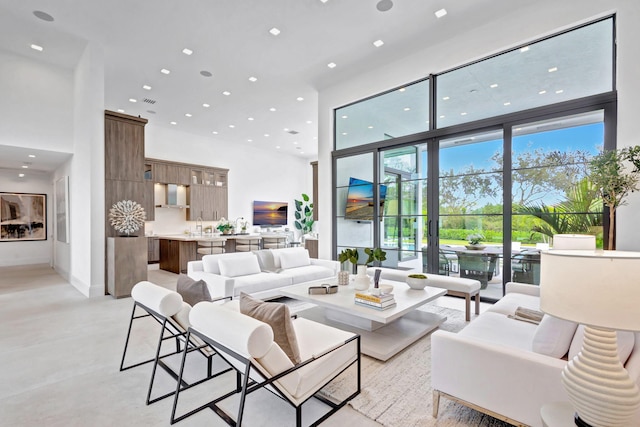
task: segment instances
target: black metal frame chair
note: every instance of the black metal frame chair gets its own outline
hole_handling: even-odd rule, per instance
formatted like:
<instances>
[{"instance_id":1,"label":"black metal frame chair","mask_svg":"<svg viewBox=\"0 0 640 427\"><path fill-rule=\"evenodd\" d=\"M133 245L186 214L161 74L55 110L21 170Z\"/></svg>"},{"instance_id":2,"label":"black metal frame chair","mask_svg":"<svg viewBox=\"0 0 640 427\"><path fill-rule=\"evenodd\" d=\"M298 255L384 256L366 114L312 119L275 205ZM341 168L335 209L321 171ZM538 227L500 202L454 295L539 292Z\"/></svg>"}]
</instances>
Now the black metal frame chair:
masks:
<instances>
[{"instance_id":1,"label":"black metal frame chair","mask_svg":"<svg viewBox=\"0 0 640 427\"><path fill-rule=\"evenodd\" d=\"M208 354L205 350L209 346L205 344L200 344L190 339L186 331L172 318L165 316L150 308L138 301L134 302L119 370L123 371L147 364L153 362L152 372L147 394L146 401L147 405L154 403L175 394L175 390L155 398L151 398L153 386L158 366L162 367L165 372L177 381L186 386L190 386L168 366L164 363L162 359L178 354L182 352L182 347L198 351L201 355L207 359L207 373L206 377L190 385L194 386L229 371L229 369L213 374L212 370L213 362L213 358L217 353L212 349ZM125 366L125 360L131 335L134 320L143 319L148 317L152 318L161 325L156 351L154 357L131 365ZM161 356L162 345L163 341L175 339L176 350ZM145 314L136 315L136 308L144 310ZM232 299L230 297L225 297L214 300Z\"/></svg>"},{"instance_id":2,"label":"black metal frame chair","mask_svg":"<svg viewBox=\"0 0 640 427\"><path fill-rule=\"evenodd\" d=\"M184 348L180 371L171 416L170 423L173 424L182 420L207 408L211 409L230 426L241 426L242 422L246 398L249 394L264 388L294 407L296 411L296 427L302 427L302 406L313 397L332 408L309 426L317 426L343 407L361 391L361 369L360 336L356 335L322 354L315 356L296 365L274 376L267 378L253 360L248 359L229 348L194 329L190 327L187 332L187 339L194 335L214 349L217 353L236 373L236 385L235 389L176 418L176 414L180 392L197 385L183 385L182 378L188 353L195 349ZM357 358L338 373L323 383L319 389L330 383L342 373L357 363L357 390L339 403L335 403L316 393L306 399L298 405L291 401L279 390L278 385L275 381L323 357L328 357L330 354L355 340L357 344ZM221 408L218 403L240 392L240 402L236 420ZM245 370L240 369L230 361L231 358L243 365Z\"/></svg>"}]
</instances>

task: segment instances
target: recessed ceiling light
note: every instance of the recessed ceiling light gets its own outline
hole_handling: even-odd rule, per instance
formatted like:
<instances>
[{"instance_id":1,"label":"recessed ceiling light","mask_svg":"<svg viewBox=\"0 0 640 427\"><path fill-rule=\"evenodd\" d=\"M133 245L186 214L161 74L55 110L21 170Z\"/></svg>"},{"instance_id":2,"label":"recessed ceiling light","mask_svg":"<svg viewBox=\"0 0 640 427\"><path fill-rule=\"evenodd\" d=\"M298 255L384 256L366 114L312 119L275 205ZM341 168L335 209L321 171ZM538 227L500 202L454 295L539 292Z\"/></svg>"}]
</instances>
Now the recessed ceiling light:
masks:
<instances>
[{"instance_id":1,"label":"recessed ceiling light","mask_svg":"<svg viewBox=\"0 0 640 427\"><path fill-rule=\"evenodd\" d=\"M284 128L283 130L286 132L290 131L289 130L289 128Z\"/></svg>"},{"instance_id":2,"label":"recessed ceiling light","mask_svg":"<svg viewBox=\"0 0 640 427\"><path fill-rule=\"evenodd\" d=\"M548 71L548 72L552 73L550 72L554 72L558 70L558 68L556 67L551 67L553 68L549 68Z\"/></svg>"},{"instance_id":3,"label":"recessed ceiling light","mask_svg":"<svg viewBox=\"0 0 640 427\"><path fill-rule=\"evenodd\" d=\"M275 36L279 35L281 31L278 28L274 27L273 28L269 30L269 34L270 33Z\"/></svg>"},{"instance_id":4,"label":"recessed ceiling light","mask_svg":"<svg viewBox=\"0 0 640 427\"><path fill-rule=\"evenodd\" d=\"M305 99L302 97L297 97L296 100L298 101L302 101Z\"/></svg>"},{"instance_id":5,"label":"recessed ceiling light","mask_svg":"<svg viewBox=\"0 0 640 427\"><path fill-rule=\"evenodd\" d=\"M169 123L172 125L177 125L177 122L173 121Z\"/></svg>"},{"instance_id":6,"label":"recessed ceiling light","mask_svg":"<svg viewBox=\"0 0 640 427\"><path fill-rule=\"evenodd\" d=\"M333 62L330 63L326 65L330 68L335 68L337 65Z\"/></svg>"},{"instance_id":7,"label":"recessed ceiling light","mask_svg":"<svg viewBox=\"0 0 640 427\"><path fill-rule=\"evenodd\" d=\"M117 112L123 113L126 111L122 109L117 109Z\"/></svg>"},{"instance_id":8,"label":"recessed ceiling light","mask_svg":"<svg viewBox=\"0 0 640 427\"><path fill-rule=\"evenodd\" d=\"M146 90L151 90L152 88L151 86L147 85L143 85L142 88Z\"/></svg>"},{"instance_id":9,"label":"recessed ceiling light","mask_svg":"<svg viewBox=\"0 0 640 427\"><path fill-rule=\"evenodd\" d=\"M25 169L26 169L30 166L26 165L22 165L21 167Z\"/></svg>"},{"instance_id":10,"label":"recessed ceiling light","mask_svg":"<svg viewBox=\"0 0 640 427\"><path fill-rule=\"evenodd\" d=\"M252 82L256 82L257 80L257 78L253 76L249 77L248 80Z\"/></svg>"},{"instance_id":11,"label":"recessed ceiling light","mask_svg":"<svg viewBox=\"0 0 640 427\"><path fill-rule=\"evenodd\" d=\"M325 3L329 0L319 0L323 3Z\"/></svg>"},{"instance_id":12,"label":"recessed ceiling light","mask_svg":"<svg viewBox=\"0 0 640 427\"><path fill-rule=\"evenodd\" d=\"M25 174L23 173L21 173L17 175L21 178L25 176Z\"/></svg>"},{"instance_id":13,"label":"recessed ceiling light","mask_svg":"<svg viewBox=\"0 0 640 427\"><path fill-rule=\"evenodd\" d=\"M446 96L441 99L445 100L449 100L451 98L448 96Z\"/></svg>"},{"instance_id":14,"label":"recessed ceiling light","mask_svg":"<svg viewBox=\"0 0 640 427\"><path fill-rule=\"evenodd\" d=\"M211 105L207 103L204 103L201 105L205 108L209 108L210 106Z\"/></svg>"},{"instance_id":15,"label":"recessed ceiling light","mask_svg":"<svg viewBox=\"0 0 640 427\"><path fill-rule=\"evenodd\" d=\"M373 44L376 47L380 47L385 44L384 43L383 41L379 39L379 40L374 41Z\"/></svg>"},{"instance_id":16,"label":"recessed ceiling light","mask_svg":"<svg viewBox=\"0 0 640 427\"><path fill-rule=\"evenodd\" d=\"M247 139L247 142L253 142L253 140L251 139Z\"/></svg>"},{"instance_id":17,"label":"recessed ceiling light","mask_svg":"<svg viewBox=\"0 0 640 427\"><path fill-rule=\"evenodd\" d=\"M212 73L211 72L206 70L202 70L201 72L200 70L200 74L205 77L212 77Z\"/></svg>"},{"instance_id":18,"label":"recessed ceiling light","mask_svg":"<svg viewBox=\"0 0 640 427\"><path fill-rule=\"evenodd\" d=\"M307 120L306 123L308 124L312 124L312 121L311 120Z\"/></svg>"},{"instance_id":19,"label":"recessed ceiling light","mask_svg":"<svg viewBox=\"0 0 640 427\"><path fill-rule=\"evenodd\" d=\"M402 88L398 89L399 92L403 92L406 91L406 88Z\"/></svg>"},{"instance_id":20,"label":"recessed ceiling light","mask_svg":"<svg viewBox=\"0 0 640 427\"><path fill-rule=\"evenodd\" d=\"M269 137L269 134L264 134L265 137Z\"/></svg>"},{"instance_id":21,"label":"recessed ceiling light","mask_svg":"<svg viewBox=\"0 0 640 427\"><path fill-rule=\"evenodd\" d=\"M304 151L301 151L300 154L304 154Z\"/></svg>"},{"instance_id":22,"label":"recessed ceiling light","mask_svg":"<svg viewBox=\"0 0 640 427\"><path fill-rule=\"evenodd\" d=\"M547 93L546 92L546 90L542 90L538 92L540 95Z\"/></svg>"},{"instance_id":23,"label":"recessed ceiling light","mask_svg":"<svg viewBox=\"0 0 640 427\"><path fill-rule=\"evenodd\" d=\"M37 156L33 154L29 154L28 157L30 158L34 158Z\"/></svg>"},{"instance_id":24,"label":"recessed ceiling light","mask_svg":"<svg viewBox=\"0 0 640 427\"><path fill-rule=\"evenodd\" d=\"M440 115L439 118L444 118L447 116L443 115Z\"/></svg>"},{"instance_id":25,"label":"recessed ceiling light","mask_svg":"<svg viewBox=\"0 0 640 427\"><path fill-rule=\"evenodd\" d=\"M466 112L462 112L461 115L464 116L468 114Z\"/></svg>"},{"instance_id":26,"label":"recessed ceiling light","mask_svg":"<svg viewBox=\"0 0 640 427\"><path fill-rule=\"evenodd\" d=\"M271 112L275 112L276 110L276 108L272 107L269 109Z\"/></svg>"},{"instance_id":27,"label":"recessed ceiling light","mask_svg":"<svg viewBox=\"0 0 640 427\"><path fill-rule=\"evenodd\" d=\"M188 117L192 117L192 114L188 113L185 113L185 116Z\"/></svg>"},{"instance_id":28,"label":"recessed ceiling light","mask_svg":"<svg viewBox=\"0 0 640 427\"><path fill-rule=\"evenodd\" d=\"M160 70L160 72L166 75L170 74L170 70L164 68Z\"/></svg>"},{"instance_id":29,"label":"recessed ceiling light","mask_svg":"<svg viewBox=\"0 0 640 427\"><path fill-rule=\"evenodd\" d=\"M298 145L298 142L297 141L293 141L294 146L295 145Z\"/></svg>"},{"instance_id":30,"label":"recessed ceiling light","mask_svg":"<svg viewBox=\"0 0 640 427\"><path fill-rule=\"evenodd\" d=\"M393 7L393 3L392 0L381 0L377 3L376 7L378 11L385 12L389 10Z\"/></svg>"},{"instance_id":31,"label":"recessed ceiling light","mask_svg":"<svg viewBox=\"0 0 640 427\"><path fill-rule=\"evenodd\" d=\"M43 47L35 44L31 44L30 47L34 50L39 51L43 51Z\"/></svg>"},{"instance_id":32,"label":"recessed ceiling light","mask_svg":"<svg viewBox=\"0 0 640 427\"><path fill-rule=\"evenodd\" d=\"M183 53L187 55L192 55L193 51L187 48L185 48L182 50L182 54Z\"/></svg>"},{"instance_id":33,"label":"recessed ceiling light","mask_svg":"<svg viewBox=\"0 0 640 427\"><path fill-rule=\"evenodd\" d=\"M255 119L252 117L248 117L249 122L250 121L253 121Z\"/></svg>"},{"instance_id":34,"label":"recessed ceiling light","mask_svg":"<svg viewBox=\"0 0 640 427\"><path fill-rule=\"evenodd\" d=\"M343 132L342 135L345 136L349 133L346 132Z\"/></svg>"},{"instance_id":35,"label":"recessed ceiling light","mask_svg":"<svg viewBox=\"0 0 640 427\"><path fill-rule=\"evenodd\" d=\"M231 92L227 91L223 91L222 94L226 96L230 96L231 94Z\"/></svg>"},{"instance_id":36,"label":"recessed ceiling light","mask_svg":"<svg viewBox=\"0 0 640 427\"><path fill-rule=\"evenodd\" d=\"M33 14L38 18L45 21L49 22L53 22L54 20L54 18L49 14L45 12L41 11L34 11Z\"/></svg>"},{"instance_id":37,"label":"recessed ceiling light","mask_svg":"<svg viewBox=\"0 0 640 427\"><path fill-rule=\"evenodd\" d=\"M368 129L373 129L373 126L369 125L371 126L368 126Z\"/></svg>"},{"instance_id":38,"label":"recessed ceiling light","mask_svg":"<svg viewBox=\"0 0 640 427\"><path fill-rule=\"evenodd\" d=\"M410 108L408 107L406 107L402 110L406 111L410 111Z\"/></svg>"},{"instance_id":39,"label":"recessed ceiling light","mask_svg":"<svg viewBox=\"0 0 640 427\"><path fill-rule=\"evenodd\" d=\"M491 83L490 88L494 88L498 87L498 84L494 84L496 83L492 84Z\"/></svg>"},{"instance_id":40,"label":"recessed ceiling light","mask_svg":"<svg viewBox=\"0 0 640 427\"><path fill-rule=\"evenodd\" d=\"M346 119L349 117L346 115L341 116L342 119Z\"/></svg>"},{"instance_id":41,"label":"recessed ceiling light","mask_svg":"<svg viewBox=\"0 0 640 427\"><path fill-rule=\"evenodd\" d=\"M219 133L216 131L212 131L212 134L216 135Z\"/></svg>"},{"instance_id":42,"label":"recessed ceiling light","mask_svg":"<svg viewBox=\"0 0 640 427\"><path fill-rule=\"evenodd\" d=\"M280 149L280 146L279 145L274 148L279 149Z\"/></svg>"},{"instance_id":43,"label":"recessed ceiling light","mask_svg":"<svg viewBox=\"0 0 640 427\"><path fill-rule=\"evenodd\" d=\"M504 102L503 104L504 106L508 106L512 104L509 102Z\"/></svg>"},{"instance_id":44,"label":"recessed ceiling light","mask_svg":"<svg viewBox=\"0 0 640 427\"><path fill-rule=\"evenodd\" d=\"M446 9L443 8L438 10L434 13L437 18L440 18L446 15L447 15L447 13Z\"/></svg>"},{"instance_id":45,"label":"recessed ceiling light","mask_svg":"<svg viewBox=\"0 0 640 427\"><path fill-rule=\"evenodd\" d=\"M229 128L235 128L235 125L231 124L230 123Z\"/></svg>"},{"instance_id":46,"label":"recessed ceiling light","mask_svg":"<svg viewBox=\"0 0 640 427\"><path fill-rule=\"evenodd\" d=\"M560 94L564 92L562 89L560 90L556 90L555 92L556 94Z\"/></svg>"},{"instance_id":47,"label":"recessed ceiling light","mask_svg":"<svg viewBox=\"0 0 640 427\"><path fill-rule=\"evenodd\" d=\"M137 99L131 98L130 97L129 102L136 103L137 101Z\"/></svg>"},{"instance_id":48,"label":"recessed ceiling light","mask_svg":"<svg viewBox=\"0 0 640 427\"><path fill-rule=\"evenodd\" d=\"M525 52L529 51L530 47L528 46L524 46L526 47L522 47L520 50L520 52Z\"/></svg>"}]
</instances>

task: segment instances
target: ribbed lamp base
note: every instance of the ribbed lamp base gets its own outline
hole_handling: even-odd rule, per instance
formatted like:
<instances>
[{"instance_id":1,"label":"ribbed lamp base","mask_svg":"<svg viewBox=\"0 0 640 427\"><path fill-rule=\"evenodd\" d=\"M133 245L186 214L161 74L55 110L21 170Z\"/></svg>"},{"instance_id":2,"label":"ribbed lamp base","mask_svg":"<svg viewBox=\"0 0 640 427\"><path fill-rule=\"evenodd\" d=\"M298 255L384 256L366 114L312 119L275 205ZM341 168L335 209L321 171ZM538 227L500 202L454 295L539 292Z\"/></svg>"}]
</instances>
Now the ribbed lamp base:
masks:
<instances>
[{"instance_id":1,"label":"ribbed lamp base","mask_svg":"<svg viewBox=\"0 0 640 427\"><path fill-rule=\"evenodd\" d=\"M576 425L583 425L594 427L625 427L632 425L630 421L640 406L640 391L635 383L631 379L619 360L617 352L617 336L615 330L586 326L583 347L579 354L570 361L565 368L562 375L562 381L580 420L576 419Z\"/></svg>"}]
</instances>

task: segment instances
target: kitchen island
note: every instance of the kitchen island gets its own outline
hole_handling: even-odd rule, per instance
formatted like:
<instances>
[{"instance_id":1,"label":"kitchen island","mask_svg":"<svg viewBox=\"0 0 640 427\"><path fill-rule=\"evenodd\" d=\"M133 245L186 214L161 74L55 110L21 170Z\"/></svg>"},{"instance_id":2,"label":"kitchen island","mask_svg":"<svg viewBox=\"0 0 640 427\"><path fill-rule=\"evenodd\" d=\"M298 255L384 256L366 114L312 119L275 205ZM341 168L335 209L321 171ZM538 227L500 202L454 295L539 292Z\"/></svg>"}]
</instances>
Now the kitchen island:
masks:
<instances>
[{"instance_id":1,"label":"kitchen island","mask_svg":"<svg viewBox=\"0 0 640 427\"><path fill-rule=\"evenodd\" d=\"M244 234L218 235L205 234L201 235L184 234L168 235L161 235L153 236L159 238L160 252L159 269L166 270L178 274L187 272L187 262L197 260L197 251L199 242L205 242L222 237L227 239L225 246L225 252L235 252L235 241L236 237L253 235L255 234ZM259 237L259 234L254 235Z\"/></svg>"}]
</instances>

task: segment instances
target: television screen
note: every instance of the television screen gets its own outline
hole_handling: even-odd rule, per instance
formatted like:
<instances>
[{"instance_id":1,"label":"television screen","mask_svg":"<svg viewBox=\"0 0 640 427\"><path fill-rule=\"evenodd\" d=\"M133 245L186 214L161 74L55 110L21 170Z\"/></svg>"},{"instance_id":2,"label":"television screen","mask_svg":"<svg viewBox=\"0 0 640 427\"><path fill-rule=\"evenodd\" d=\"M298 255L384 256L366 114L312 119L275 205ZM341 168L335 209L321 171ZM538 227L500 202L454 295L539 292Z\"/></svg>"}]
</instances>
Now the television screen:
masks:
<instances>
[{"instance_id":1,"label":"television screen","mask_svg":"<svg viewBox=\"0 0 640 427\"><path fill-rule=\"evenodd\" d=\"M374 186L372 182L367 181L351 177L349 183L345 215L345 219L362 220L372 221L374 218ZM386 195L387 185L380 184L380 211L382 211Z\"/></svg>"},{"instance_id":2,"label":"television screen","mask_svg":"<svg viewBox=\"0 0 640 427\"><path fill-rule=\"evenodd\" d=\"M274 226L287 225L288 207L288 202L257 201L253 201L253 225L260 226Z\"/></svg>"}]
</instances>

